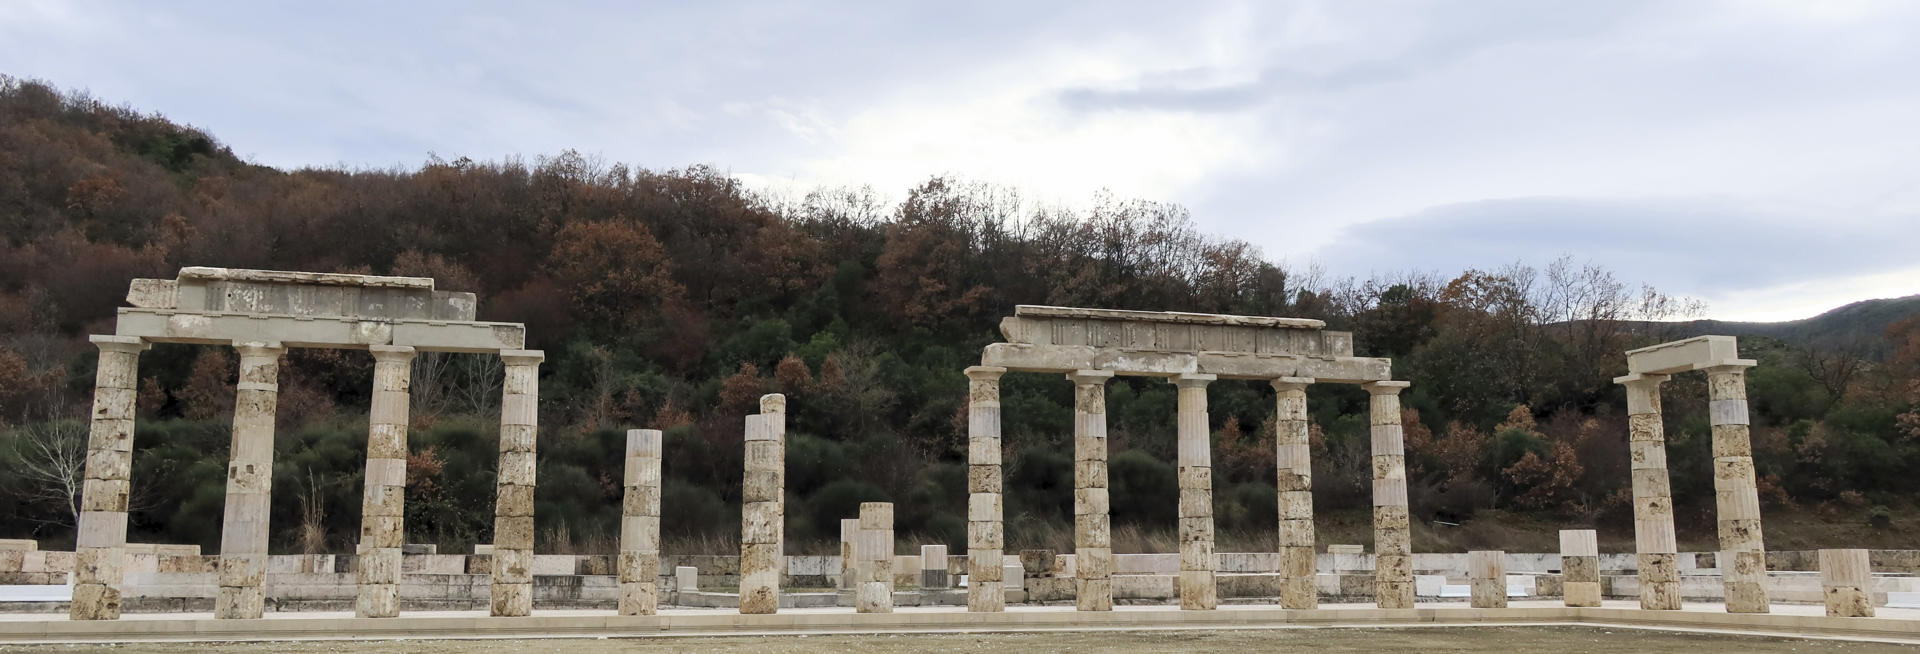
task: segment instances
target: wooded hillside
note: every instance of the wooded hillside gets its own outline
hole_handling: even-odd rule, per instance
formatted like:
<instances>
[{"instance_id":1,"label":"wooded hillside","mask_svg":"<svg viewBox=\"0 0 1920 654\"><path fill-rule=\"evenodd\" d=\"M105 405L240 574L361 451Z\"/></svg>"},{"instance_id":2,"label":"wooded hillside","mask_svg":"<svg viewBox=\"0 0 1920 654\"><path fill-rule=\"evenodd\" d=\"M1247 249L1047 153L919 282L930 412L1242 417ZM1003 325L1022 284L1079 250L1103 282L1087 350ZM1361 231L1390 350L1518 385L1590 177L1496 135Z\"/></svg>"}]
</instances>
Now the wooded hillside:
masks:
<instances>
[{"instance_id":1,"label":"wooded hillside","mask_svg":"<svg viewBox=\"0 0 1920 654\"><path fill-rule=\"evenodd\" d=\"M1040 206L1003 187L936 177L889 201L872 189L822 189L799 198L761 196L711 167L654 171L573 153L495 162L432 158L413 170L273 169L244 162L209 134L35 82L0 77L0 468L0 537L38 537L50 548L70 544L95 353L85 335L106 332L132 277L166 277L189 265L430 276L444 289L478 292L481 319L526 322L532 348L544 349L537 514L542 551L610 550L620 512L622 429L666 429L664 530L724 547L737 530L742 418L764 392L788 393L788 537L800 545L831 538L860 501L895 500L899 534L965 543L964 369L997 337L996 322L1018 303L1308 317L1354 332L1361 355L1394 357L1396 376L1414 383L1404 398L1415 521L1473 522L1493 515L1630 530L1623 394L1613 383L1627 348L1697 334L1684 323L1642 323L1693 316L1699 308L1575 262L1363 280L1338 279L1273 263L1251 244L1199 233L1182 207L1103 194L1078 207ZM1747 338L1756 455L1764 506L1886 516L1913 507L1920 456L1920 319L1889 326L1870 351ZM159 345L142 357L131 539L217 546L236 360L230 348ZM350 551L356 538L372 358L362 352L293 350L283 362L273 500L274 551ZM425 354L416 361L407 525L411 539L459 551L489 538L500 371L493 357ZM1008 545L1071 542L1071 383L1053 376L1009 375L1004 382ZM1175 525L1174 388L1160 380L1116 379L1109 396L1116 547L1141 549ZM1263 384L1221 381L1212 387L1216 513L1223 533L1271 545L1275 516L1272 391ZM1311 390L1316 501L1329 516L1368 506L1366 393L1328 385ZM1666 386L1673 486L1684 530L1710 529L1713 498L1703 380L1682 376Z\"/></svg>"}]
</instances>

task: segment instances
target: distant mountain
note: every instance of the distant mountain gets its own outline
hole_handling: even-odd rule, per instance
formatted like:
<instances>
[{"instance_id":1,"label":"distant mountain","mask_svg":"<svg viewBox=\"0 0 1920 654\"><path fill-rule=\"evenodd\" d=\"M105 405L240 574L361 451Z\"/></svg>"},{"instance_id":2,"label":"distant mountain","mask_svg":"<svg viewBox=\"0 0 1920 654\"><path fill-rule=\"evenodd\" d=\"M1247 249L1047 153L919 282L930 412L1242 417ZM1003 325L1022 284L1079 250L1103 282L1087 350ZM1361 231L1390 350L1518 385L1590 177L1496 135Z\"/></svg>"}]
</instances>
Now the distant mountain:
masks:
<instances>
[{"instance_id":1,"label":"distant mountain","mask_svg":"<svg viewBox=\"0 0 1920 654\"><path fill-rule=\"evenodd\" d=\"M1684 323L1678 329L1691 335L1708 334L1769 337L1794 345L1811 345L1824 348L1858 348L1862 354L1875 357L1883 356L1888 349L1884 334L1889 325L1912 316L1920 315L1920 294L1905 297L1867 300L1851 303L1805 319L1777 322L1748 322L1701 320Z\"/></svg>"}]
</instances>

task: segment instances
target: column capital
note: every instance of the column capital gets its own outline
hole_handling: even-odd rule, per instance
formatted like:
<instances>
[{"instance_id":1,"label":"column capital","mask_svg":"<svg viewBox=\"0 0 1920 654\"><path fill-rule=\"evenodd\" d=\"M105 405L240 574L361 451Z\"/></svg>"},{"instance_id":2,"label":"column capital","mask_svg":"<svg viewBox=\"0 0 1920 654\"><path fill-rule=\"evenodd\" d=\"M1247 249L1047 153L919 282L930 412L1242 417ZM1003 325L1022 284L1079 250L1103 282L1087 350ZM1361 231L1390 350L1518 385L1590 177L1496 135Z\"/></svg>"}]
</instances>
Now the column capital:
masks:
<instances>
[{"instance_id":1,"label":"column capital","mask_svg":"<svg viewBox=\"0 0 1920 654\"><path fill-rule=\"evenodd\" d=\"M1670 376L1665 374L1641 373L1631 373L1624 376L1613 378L1614 383L1629 386L1656 386L1668 380Z\"/></svg>"},{"instance_id":2,"label":"column capital","mask_svg":"<svg viewBox=\"0 0 1920 654\"><path fill-rule=\"evenodd\" d=\"M1065 374L1066 379L1078 385L1086 385L1105 384L1116 374L1112 371L1106 370L1078 370Z\"/></svg>"},{"instance_id":3,"label":"column capital","mask_svg":"<svg viewBox=\"0 0 1920 654\"><path fill-rule=\"evenodd\" d=\"M1278 391L1299 390L1304 390L1306 386L1316 383L1316 379L1311 377L1280 377L1270 381L1270 385Z\"/></svg>"},{"instance_id":4,"label":"column capital","mask_svg":"<svg viewBox=\"0 0 1920 654\"><path fill-rule=\"evenodd\" d=\"M373 345L368 348L377 362L386 362L403 363L410 362L417 354L416 349L411 346Z\"/></svg>"},{"instance_id":5,"label":"column capital","mask_svg":"<svg viewBox=\"0 0 1920 654\"><path fill-rule=\"evenodd\" d=\"M1377 381L1364 383L1360 385L1372 395L1397 395L1403 390L1410 386L1410 382L1406 381L1388 381Z\"/></svg>"},{"instance_id":6,"label":"column capital","mask_svg":"<svg viewBox=\"0 0 1920 654\"><path fill-rule=\"evenodd\" d=\"M102 351L128 353L137 353L151 348L151 344L143 338L135 336L101 335L90 335L89 340Z\"/></svg>"},{"instance_id":7,"label":"column capital","mask_svg":"<svg viewBox=\"0 0 1920 654\"><path fill-rule=\"evenodd\" d=\"M232 345L242 357L265 357L277 358L284 353L285 349L280 342L236 342Z\"/></svg>"},{"instance_id":8,"label":"column capital","mask_svg":"<svg viewBox=\"0 0 1920 654\"><path fill-rule=\"evenodd\" d=\"M1728 373L1739 374L1744 374L1745 369L1756 366L1758 361L1747 359L1735 359L1717 362L1709 365L1703 365L1695 368L1711 374L1724 374Z\"/></svg>"},{"instance_id":9,"label":"column capital","mask_svg":"<svg viewBox=\"0 0 1920 654\"><path fill-rule=\"evenodd\" d=\"M1217 375L1212 374L1192 373L1188 373L1171 376L1168 382L1183 388L1191 388L1196 387L1203 388L1210 383L1217 380Z\"/></svg>"},{"instance_id":10,"label":"column capital","mask_svg":"<svg viewBox=\"0 0 1920 654\"><path fill-rule=\"evenodd\" d=\"M1008 369L996 366L971 366L964 370L965 374L971 379L977 381L994 381L999 379Z\"/></svg>"},{"instance_id":11,"label":"column capital","mask_svg":"<svg viewBox=\"0 0 1920 654\"><path fill-rule=\"evenodd\" d=\"M543 350L502 350L499 354L504 364L514 366L536 366L543 362L545 356Z\"/></svg>"}]
</instances>

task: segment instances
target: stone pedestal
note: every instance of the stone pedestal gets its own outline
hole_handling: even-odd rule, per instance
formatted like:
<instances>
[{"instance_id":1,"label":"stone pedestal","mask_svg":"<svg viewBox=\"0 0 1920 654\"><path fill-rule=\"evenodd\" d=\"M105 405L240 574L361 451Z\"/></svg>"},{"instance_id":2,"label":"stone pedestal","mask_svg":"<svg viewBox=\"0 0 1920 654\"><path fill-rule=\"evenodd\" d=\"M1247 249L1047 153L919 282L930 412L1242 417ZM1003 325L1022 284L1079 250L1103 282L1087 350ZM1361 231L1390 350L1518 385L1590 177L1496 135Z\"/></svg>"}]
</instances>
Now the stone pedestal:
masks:
<instances>
[{"instance_id":1,"label":"stone pedestal","mask_svg":"<svg viewBox=\"0 0 1920 654\"><path fill-rule=\"evenodd\" d=\"M1819 565L1827 615L1835 617L1874 617L1874 609L1871 599L1872 581L1868 550L1863 549L1819 550Z\"/></svg>"},{"instance_id":2,"label":"stone pedestal","mask_svg":"<svg viewBox=\"0 0 1920 654\"><path fill-rule=\"evenodd\" d=\"M138 381L137 366L139 353L150 347L142 338L94 335L89 339L99 349L95 389L77 529L73 597L69 614L72 620L112 620L121 617L123 566Z\"/></svg>"},{"instance_id":3,"label":"stone pedestal","mask_svg":"<svg viewBox=\"0 0 1920 654\"><path fill-rule=\"evenodd\" d=\"M965 369L969 380L968 557L968 610L974 612L996 612L1005 610L1005 582L1003 569L1004 541L1001 500L1002 484L999 379L1007 370L1001 367L976 366Z\"/></svg>"},{"instance_id":4,"label":"stone pedestal","mask_svg":"<svg viewBox=\"0 0 1920 654\"><path fill-rule=\"evenodd\" d=\"M1473 608L1507 608L1507 589L1504 562L1505 551L1469 551L1470 591L1470 603Z\"/></svg>"},{"instance_id":5,"label":"stone pedestal","mask_svg":"<svg viewBox=\"0 0 1920 654\"><path fill-rule=\"evenodd\" d=\"M880 502L866 502L860 506L860 535L856 555L860 562L857 582L855 604L858 613L891 613L893 609L892 593L894 588L892 564L893 552L893 504Z\"/></svg>"},{"instance_id":6,"label":"stone pedestal","mask_svg":"<svg viewBox=\"0 0 1920 654\"><path fill-rule=\"evenodd\" d=\"M1372 455L1376 580L1376 599L1378 608L1412 608L1415 594L1411 562L1410 527L1405 469L1404 445L1399 394L1410 383L1402 381L1382 381L1363 385L1371 393L1370 414Z\"/></svg>"},{"instance_id":7,"label":"stone pedestal","mask_svg":"<svg viewBox=\"0 0 1920 654\"><path fill-rule=\"evenodd\" d=\"M263 583L267 561L278 364L284 349L277 343L254 342L235 345L240 356L219 564L219 585L215 601L215 617L223 619L249 619L262 617L264 610Z\"/></svg>"},{"instance_id":8,"label":"stone pedestal","mask_svg":"<svg viewBox=\"0 0 1920 654\"><path fill-rule=\"evenodd\" d=\"M535 350L509 350L501 353L504 370L502 413L500 432L491 587L491 616L528 616L532 607L532 570L534 538L534 493L536 478L536 458L538 386L538 368L545 354Z\"/></svg>"},{"instance_id":9,"label":"stone pedestal","mask_svg":"<svg viewBox=\"0 0 1920 654\"><path fill-rule=\"evenodd\" d=\"M1749 416L1744 380L1745 365L1723 365L1707 368L1718 527L1721 550L1719 561L1725 587L1726 606L1729 613L1768 613L1767 576L1755 474L1749 434Z\"/></svg>"},{"instance_id":10,"label":"stone pedestal","mask_svg":"<svg viewBox=\"0 0 1920 654\"><path fill-rule=\"evenodd\" d=\"M1670 490L1659 385L1667 379L1667 375L1637 374L1616 380L1626 386L1629 424L1629 446L1641 606L1647 610L1679 610L1682 604L1677 563L1677 548L1673 520L1673 504Z\"/></svg>"},{"instance_id":11,"label":"stone pedestal","mask_svg":"<svg viewBox=\"0 0 1920 654\"><path fill-rule=\"evenodd\" d=\"M660 430L636 429L627 431L620 552L617 563L620 586L619 613L623 615L653 615L657 612L659 595L658 580L660 564L661 461L663 454L663 434Z\"/></svg>"},{"instance_id":12,"label":"stone pedestal","mask_svg":"<svg viewBox=\"0 0 1920 654\"><path fill-rule=\"evenodd\" d=\"M1111 611L1113 605L1111 576L1114 568L1111 538L1107 463L1108 447L1105 397L1107 382L1114 376L1111 371L1081 370L1067 376L1075 385L1074 503L1076 568L1074 578L1077 609L1083 611Z\"/></svg>"},{"instance_id":13,"label":"stone pedestal","mask_svg":"<svg viewBox=\"0 0 1920 654\"><path fill-rule=\"evenodd\" d=\"M677 592L695 592L699 590L698 583L698 568L691 566L675 566L675 582Z\"/></svg>"},{"instance_id":14,"label":"stone pedestal","mask_svg":"<svg viewBox=\"0 0 1920 654\"><path fill-rule=\"evenodd\" d=\"M1560 537L1561 565L1563 580L1563 596L1565 607L1600 607L1602 597L1599 573L1597 538L1595 530L1561 530Z\"/></svg>"},{"instance_id":15,"label":"stone pedestal","mask_svg":"<svg viewBox=\"0 0 1920 654\"><path fill-rule=\"evenodd\" d=\"M860 522L858 518L840 520L841 575L839 588L843 590L852 590L856 588L856 578L858 573L857 546L859 535L859 526Z\"/></svg>"},{"instance_id":16,"label":"stone pedestal","mask_svg":"<svg viewBox=\"0 0 1920 654\"><path fill-rule=\"evenodd\" d=\"M746 417L745 436L740 612L744 614L769 614L777 612L779 604L784 522L783 504L784 492L784 396L775 394L762 397L763 413Z\"/></svg>"},{"instance_id":17,"label":"stone pedestal","mask_svg":"<svg viewBox=\"0 0 1920 654\"><path fill-rule=\"evenodd\" d=\"M946 545L940 544L930 544L921 546L921 586L926 589L945 589L950 587L951 583L949 576L947 562L948 549Z\"/></svg>"},{"instance_id":18,"label":"stone pedestal","mask_svg":"<svg viewBox=\"0 0 1920 654\"><path fill-rule=\"evenodd\" d=\"M1283 377L1270 382L1276 391L1276 479L1278 511L1278 548L1281 606L1288 609L1317 609L1315 536L1306 388L1316 380L1311 378Z\"/></svg>"},{"instance_id":19,"label":"stone pedestal","mask_svg":"<svg viewBox=\"0 0 1920 654\"><path fill-rule=\"evenodd\" d=\"M1182 610L1213 610L1218 601L1215 577L1215 551L1207 387L1217 376L1209 374L1182 374L1174 377L1169 381L1177 386L1177 470L1180 495L1178 507L1181 554L1178 587Z\"/></svg>"},{"instance_id":20,"label":"stone pedestal","mask_svg":"<svg viewBox=\"0 0 1920 654\"><path fill-rule=\"evenodd\" d=\"M369 431L363 488L362 527L356 561L357 586L356 617L395 617L399 614L403 548L405 543L404 510L410 398L410 368L416 349L406 346L370 346L375 361L369 418Z\"/></svg>"}]
</instances>

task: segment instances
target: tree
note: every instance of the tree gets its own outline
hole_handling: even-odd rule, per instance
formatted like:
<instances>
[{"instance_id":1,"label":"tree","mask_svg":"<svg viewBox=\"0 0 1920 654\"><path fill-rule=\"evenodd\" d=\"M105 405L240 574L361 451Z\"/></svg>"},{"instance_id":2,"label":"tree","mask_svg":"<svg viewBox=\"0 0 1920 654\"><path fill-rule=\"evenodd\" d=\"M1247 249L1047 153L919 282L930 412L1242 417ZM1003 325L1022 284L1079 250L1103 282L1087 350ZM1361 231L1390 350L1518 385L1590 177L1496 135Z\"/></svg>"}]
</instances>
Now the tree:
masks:
<instances>
[{"instance_id":1,"label":"tree","mask_svg":"<svg viewBox=\"0 0 1920 654\"><path fill-rule=\"evenodd\" d=\"M77 526L84 484L84 471L89 433L86 423L74 420L47 420L30 423L17 429L13 439L16 467L14 473L28 485L30 499L54 510L61 526Z\"/></svg>"}]
</instances>

